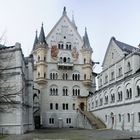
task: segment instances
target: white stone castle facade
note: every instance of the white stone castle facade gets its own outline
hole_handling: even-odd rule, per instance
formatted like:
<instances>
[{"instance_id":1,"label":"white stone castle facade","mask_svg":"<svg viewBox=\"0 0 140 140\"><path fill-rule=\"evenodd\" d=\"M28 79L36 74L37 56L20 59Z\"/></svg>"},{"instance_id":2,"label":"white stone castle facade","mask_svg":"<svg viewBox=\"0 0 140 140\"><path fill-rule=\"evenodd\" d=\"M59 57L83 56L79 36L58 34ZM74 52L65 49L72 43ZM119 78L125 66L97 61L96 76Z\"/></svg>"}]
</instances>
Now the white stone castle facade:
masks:
<instances>
[{"instance_id":1,"label":"white stone castle facade","mask_svg":"<svg viewBox=\"0 0 140 140\"><path fill-rule=\"evenodd\" d=\"M106 124L107 128L111 128L115 129L124 130L136 131L140 130L140 49L121 42L112 37L108 46L104 59L102 66L103 68L102 72L98 74L98 83L99 89L92 95L88 98L88 110L98 117Z\"/></svg>"},{"instance_id":2,"label":"white stone castle facade","mask_svg":"<svg viewBox=\"0 0 140 140\"><path fill-rule=\"evenodd\" d=\"M21 134L41 127L48 128L60 128L64 127L85 128L93 128L89 120L87 111L93 114L104 122L107 128L135 131L140 130L140 72L140 49L121 42L112 37L108 46L102 66L103 68L102 72L98 74L93 72L93 67L95 62L91 60L93 51L90 45L86 28L83 38L78 32L74 19L74 17L71 21L67 15L66 8L64 8L61 18L59 20L46 37L43 26L43 24L39 35L36 34L32 51L30 56L26 58L23 56L20 44L18 42L13 46L7 47L0 44L0 54L8 58L5 62L0 60L0 70L4 69L1 66L4 66L5 69L3 74L13 74L5 83L5 85L9 84L13 87L15 87L11 92L10 99L14 97L14 102L10 102L3 99L3 96L0 96L0 106L6 110L0 112L0 133ZM95 77L98 77L98 90L96 90L96 84ZM0 94L3 95L1 88L0 90Z\"/></svg>"},{"instance_id":3,"label":"white stone castle facade","mask_svg":"<svg viewBox=\"0 0 140 140\"><path fill-rule=\"evenodd\" d=\"M72 22L69 18L68 18L65 7L61 17L59 20L47 36L45 38L44 30L42 25L39 37L36 35L32 53L34 61L34 76L35 88L40 90L40 94L35 96L37 102L37 97L40 101L40 108L34 115L38 121L40 114L40 122L43 127L84 127L81 122L83 121L77 109L80 107L82 110L86 109L86 98L89 94L89 92L95 92L95 78L94 74L92 70L93 63L91 59L92 51L88 38L86 29L84 37L83 39L78 32L73 18ZM88 124L85 127L89 127Z\"/></svg>"}]
</instances>

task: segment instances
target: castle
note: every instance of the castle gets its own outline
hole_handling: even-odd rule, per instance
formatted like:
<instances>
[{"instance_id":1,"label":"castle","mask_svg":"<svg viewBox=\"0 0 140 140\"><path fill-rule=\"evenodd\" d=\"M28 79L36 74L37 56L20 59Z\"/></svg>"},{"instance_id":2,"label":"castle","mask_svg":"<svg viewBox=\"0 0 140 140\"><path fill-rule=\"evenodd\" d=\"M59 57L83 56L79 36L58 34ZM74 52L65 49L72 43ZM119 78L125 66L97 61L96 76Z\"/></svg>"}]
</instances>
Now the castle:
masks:
<instances>
[{"instance_id":1,"label":"castle","mask_svg":"<svg viewBox=\"0 0 140 140\"><path fill-rule=\"evenodd\" d=\"M140 78L139 74L140 70L140 55L139 48L136 48L121 42L112 37L108 46L102 66L103 66L103 71L98 74L93 71L93 66L97 63L91 59L93 51L88 38L87 30L85 27L85 33L82 38L78 31L74 19L70 20L67 14L66 8L64 7L61 17L46 37L42 23L39 35L36 33L32 51L29 57L25 58L22 52L20 44L16 42L15 46L6 47L1 45L0 48L0 53L4 55L7 59L7 54L12 53L12 58L10 58L10 63L5 69L6 73L12 73L12 77L8 80L15 88L13 93L21 93L19 94L14 94L14 102L7 102L7 100L1 101L1 105L7 110L0 113L0 131L3 133L18 134L22 134L35 128L61 128L65 127L72 128L86 128L90 129L95 128L110 128L115 129L136 131L140 130L140 113L139 109L140 103L139 104L140 90ZM96 76L98 80L98 90L96 90ZM9 60L0 63L0 65L5 65Z\"/></svg>"}]
</instances>

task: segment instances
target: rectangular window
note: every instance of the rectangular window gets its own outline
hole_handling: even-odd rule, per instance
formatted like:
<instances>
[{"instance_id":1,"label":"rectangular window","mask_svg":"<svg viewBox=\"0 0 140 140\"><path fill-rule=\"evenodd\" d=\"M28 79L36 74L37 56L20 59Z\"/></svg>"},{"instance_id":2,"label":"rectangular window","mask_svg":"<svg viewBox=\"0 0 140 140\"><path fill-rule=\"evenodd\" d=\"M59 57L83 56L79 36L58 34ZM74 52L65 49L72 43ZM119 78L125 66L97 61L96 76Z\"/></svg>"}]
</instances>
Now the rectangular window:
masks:
<instances>
[{"instance_id":1,"label":"rectangular window","mask_svg":"<svg viewBox=\"0 0 140 140\"><path fill-rule=\"evenodd\" d=\"M53 103L50 103L50 110L53 110Z\"/></svg>"},{"instance_id":2,"label":"rectangular window","mask_svg":"<svg viewBox=\"0 0 140 140\"><path fill-rule=\"evenodd\" d=\"M65 104L63 102L62 107L64 111L65 109Z\"/></svg>"},{"instance_id":3,"label":"rectangular window","mask_svg":"<svg viewBox=\"0 0 140 140\"><path fill-rule=\"evenodd\" d=\"M71 124L71 118L66 118L66 122L67 124Z\"/></svg>"},{"instance_id":4,"label":"rectangular window","mask_svg":"<svg viewBox=\"0 0 140 140\"><path fill-rule=\"evenodd\" d=\"M49 118L49 124L54 124L54 118Z\"/></svg>"},{"instance_id":5,"label":"rectangular window","mask_svg":"<svg viewBox=\"0 0 140 140\"><path fill-rule=\"evenodd\" d=\"M66 104L66 110L68 110L68 104Z\"/></svg>"},{"instance_id":6,"label":"rectangular window","mask_svg":"<svg viewBox=\"0 0 140 140\"><path fill-rule=\"evenodd\" d=\"M56 110L58 110L58 103L56 103L55 106Z\"/></svg>"}]
</instances>

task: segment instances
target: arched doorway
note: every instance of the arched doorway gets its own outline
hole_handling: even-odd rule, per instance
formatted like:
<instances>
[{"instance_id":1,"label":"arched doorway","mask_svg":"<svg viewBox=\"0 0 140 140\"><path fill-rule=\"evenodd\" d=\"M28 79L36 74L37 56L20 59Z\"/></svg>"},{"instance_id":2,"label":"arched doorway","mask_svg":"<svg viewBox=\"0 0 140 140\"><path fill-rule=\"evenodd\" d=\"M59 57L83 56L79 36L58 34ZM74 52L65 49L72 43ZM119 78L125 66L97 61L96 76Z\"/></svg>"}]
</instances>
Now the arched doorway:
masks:
<instances>
[{"instance_id":1,"label":"arched doorway","mask_svg":"<svg viewBox=\"0 0 140 140\"><path fill-rule=\"evenodd\" d=\"M80 108L83 112L84 110L84 105L85 107L84 102L81 102L80 104Z\"/></svg>"}]
</instances>

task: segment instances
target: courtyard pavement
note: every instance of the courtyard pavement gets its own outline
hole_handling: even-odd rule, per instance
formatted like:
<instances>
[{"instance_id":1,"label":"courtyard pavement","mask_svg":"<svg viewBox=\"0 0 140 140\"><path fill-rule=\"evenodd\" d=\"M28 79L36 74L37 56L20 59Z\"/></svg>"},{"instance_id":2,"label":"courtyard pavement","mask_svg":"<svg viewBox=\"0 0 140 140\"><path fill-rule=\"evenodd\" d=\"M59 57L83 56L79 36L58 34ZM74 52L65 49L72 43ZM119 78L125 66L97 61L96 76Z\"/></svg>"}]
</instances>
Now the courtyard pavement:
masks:
<instances>
[{"instance_id":1,"label":"courtyard pavement","mask_svg":"<svg viewBox=\"0 0 140 140\"><path fill-rule=\"evenodd\" d=\"M132 138L136 138L138 140L140 140L140 132L134 132L124 131L104 129L105 130L92 130L82 129L64 128L62 129L44 129L36 130L32 132L27 133L22 135L9 135L5 136L2 140L121 140L129 140L132 136Z\"/></svg>"}]
</instances>

